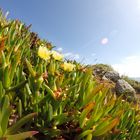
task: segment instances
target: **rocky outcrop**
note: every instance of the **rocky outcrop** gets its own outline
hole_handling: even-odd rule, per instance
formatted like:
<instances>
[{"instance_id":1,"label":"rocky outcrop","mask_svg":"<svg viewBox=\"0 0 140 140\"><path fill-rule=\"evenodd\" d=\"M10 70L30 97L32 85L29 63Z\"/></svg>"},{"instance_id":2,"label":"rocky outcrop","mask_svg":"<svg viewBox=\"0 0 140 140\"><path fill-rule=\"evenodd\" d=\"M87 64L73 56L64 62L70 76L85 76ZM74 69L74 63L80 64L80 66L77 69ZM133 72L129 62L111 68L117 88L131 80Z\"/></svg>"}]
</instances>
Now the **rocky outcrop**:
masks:
<instances>
[{"instance_id":1,"label":"rocky outcrop","mask_svg":"<svg viewBox=\"0 0 140 140\"><path fill-rule=\"evenodd\" d=\"M119 73L115 71L108 66L102 64L98 64L96 68L96 64L94 67L93 72L95 77L99 77L101 80L105 80L106 82L106 80L110 81L114 83L115 87L115 88L112 90L116 92L116 95L120 95L119 96L123 94L123 96L129 100L130 101L134 100L132 101L134 101L136 97L136 92L135 90L130 84L120 77Z\"/></svg>"},{"instance_id":2,"label":"rocky outcrop","mask_svg":"<svg viewBox=\"0 0 140 140\"><path fill-rule=\"evenodd\" d=\"M136 98L136 94L135 90L129 83L122 79L119 79L116 83L115 90L117 95L122 95L122 94L128 98L131 99L135 99Z\"/></svg>"},{"instance_id":3,"label":"rocky outcrop","mask_svg":"<svg viewBox=\"0 0 140 140\"><path fill-rule=\"evenodd\" d=\"M115 71L109 71L107 72L106 72L104 76L108 79L114 82L117 82L120 78L119 73Z\"/></svg>"}]
</instances>

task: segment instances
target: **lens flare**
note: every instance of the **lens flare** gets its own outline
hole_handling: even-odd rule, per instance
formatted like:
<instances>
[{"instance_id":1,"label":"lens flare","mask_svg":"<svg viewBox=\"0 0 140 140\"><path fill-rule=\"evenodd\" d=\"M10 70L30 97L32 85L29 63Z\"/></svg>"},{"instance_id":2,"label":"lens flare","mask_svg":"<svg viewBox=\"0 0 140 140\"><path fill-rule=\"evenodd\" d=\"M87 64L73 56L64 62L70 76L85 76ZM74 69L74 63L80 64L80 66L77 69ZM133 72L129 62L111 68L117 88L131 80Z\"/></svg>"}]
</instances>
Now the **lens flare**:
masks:
<instances>
[{"instance_id":1,"label":"lens flare","mask_svg":"<svg viewBox=\"0 0 140 140\"><path fill-rule=\"evenodd\" d=\"M109 41L108 38L104 37L106 38L102 38L101 40L101 44L104 45L108 44Z\"/></svg>"}]
</instances>

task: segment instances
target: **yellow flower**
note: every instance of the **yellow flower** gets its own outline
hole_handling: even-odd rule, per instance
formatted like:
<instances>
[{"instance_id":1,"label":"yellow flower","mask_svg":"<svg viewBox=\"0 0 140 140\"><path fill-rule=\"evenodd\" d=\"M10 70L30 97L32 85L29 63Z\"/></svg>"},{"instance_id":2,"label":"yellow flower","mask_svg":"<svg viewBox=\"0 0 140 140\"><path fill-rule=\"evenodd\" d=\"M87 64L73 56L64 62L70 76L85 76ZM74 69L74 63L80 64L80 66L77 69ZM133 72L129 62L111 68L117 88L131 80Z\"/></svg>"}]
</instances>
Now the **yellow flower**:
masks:
<instances>
[{"instance_id":1,"label":"yellow flower","mask_svg":"<svg viewBox=\"0 0 140 140\"><path fill-rule=\"evenodd\" d=\"M62 66L65 71L71 72L75 67L75 65L71 63L64 62L63 66Z\"/></svg>"},{"instance_id":2,"label":"yellow flower","mask_svg":"<svg viewBox=\"0 0 140 140\"><path fill-rule=\"evenodd\" d=\"M50 52L52 53L52 57L56 60L61 61L63 59L63 55L55 51Z\"/></svg>"},{"instance_id":3,"label":"yellow flower","mask_svg":"<svg viewBox=\"0 0 140 140\"><path fill-rule=\"evenodd\" d=\"M38 56L43 59L46 60L50 59L51 52L45 47L44 46L40 46L38 50Z\"/></svg>"}]
</instances>

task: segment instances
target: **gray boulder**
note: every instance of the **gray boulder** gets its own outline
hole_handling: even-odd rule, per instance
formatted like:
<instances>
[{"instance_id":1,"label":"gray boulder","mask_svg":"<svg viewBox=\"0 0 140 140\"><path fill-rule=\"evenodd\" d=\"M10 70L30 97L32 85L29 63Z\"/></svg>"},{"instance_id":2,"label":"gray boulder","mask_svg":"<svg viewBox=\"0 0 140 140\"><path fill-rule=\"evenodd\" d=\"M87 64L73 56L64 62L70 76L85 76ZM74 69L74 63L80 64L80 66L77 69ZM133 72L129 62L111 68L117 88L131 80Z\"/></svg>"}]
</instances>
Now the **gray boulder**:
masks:
<instances>
[{"instance_id":1,"label":"gray boulder","mask_svg":"<svg viewBox=\"0 0 140 140\"><path fill-rule=\"evenodd\" d=\"M93 75L101 77L104 76L105 72L105 71L99 68L95 68L93 71Z\"/></svg>"},{"instance_id":2,"label":"gray boulder","mask_svg":"<svg viewBox=\"0 0 140 140\"><path fill-rule=\"evenodd\" d=\"M114 82L117 82L120 78L119 73L115 71L109 71L107 72L106 72L104 76L108 79Z\"/></svg>"},{"instance_id":3,"label":"gray boulder","mask_svg":"<svg viewBox=\"0 0 140 140\"><path fill-rule=\"evenodd\" d=\"M119 79L116 84L115 88L117 96L118 95L122 95L122 94L128 99L132 101L133 100L136 98L136 91L135 90L129 83L122 79Z\"/></svg>"}]
</instances>

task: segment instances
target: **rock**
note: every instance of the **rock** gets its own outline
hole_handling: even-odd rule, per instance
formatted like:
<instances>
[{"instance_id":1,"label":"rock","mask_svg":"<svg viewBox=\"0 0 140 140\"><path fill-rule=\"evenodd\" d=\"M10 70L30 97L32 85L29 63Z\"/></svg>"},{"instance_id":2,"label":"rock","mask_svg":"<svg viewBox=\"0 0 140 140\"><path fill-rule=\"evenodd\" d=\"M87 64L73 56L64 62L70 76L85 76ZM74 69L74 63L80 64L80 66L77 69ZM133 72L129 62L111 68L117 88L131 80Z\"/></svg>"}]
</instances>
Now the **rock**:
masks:
<instances>
[{"instance_id":1,"label":"rock","mask_svg":"<svg viewBox=\"0 0 140 140\"><path fill-rule=\"evenodd\" d=\"M132 85L131 87L131 83L130 85L122 76L121 78L118 72L117 72L109 66L108 65L100 64L95 64L97 65L93 65L93 74L96 78L97 77L98 80L103 81L108 81L112 83L113 87L112 86L112 91L116 93L117 96L123 95L124 98L122 99L126 99L128 101L133 101L135 102L137 98L136 95L135 87L134 89Z\"/></svg>"},{"instance_id":2,"label":"rock","mask_svg":"<svg viewBox=\"0 0 140 140\"><path fill-rule=\"evenodd\" d=\"M117 82L120 78L119 73L115 71L109 71L107 72L106 72L104 76L108 79L114 82Z\"/></svg>"},{"instance_id":3,"label":"rock","mask_svg":"<svg viewBox=\"0 0 140 140\"><path fill-rule=\"evenodd\" d=\"M131 101L135 99L136 97L136 91L135 90L129 83L122 79L119 79L116 84L115 88L116 92L117 95L121 95L124 94L124 95L128 100L129 98L129 102L131 99Z\"/></svg>"},{"instance_id":4,"label":"rock","mask_svg":"<svg viewBox=\"0 0 140 140\"><path fill-rule=\"evenodd\" d=\"M103 69L95 68L93 72L93 75L101 77L105 74L105 71L101 70Z\"/></svg>"},{"instance_id":5,"label":"rock","mask_svg":"<svg viewBox=\"0 0 140 140\"><path fill-rule=\"evenodd\" d=\"M93 70L93 74L94 76L98 76L98 77L102 78L106 72L111 71L114 69L110 66L105 64L94 64L96 65L92 65Z\"/></svg>"},{"instance_id":6,"label":"rock","mask_svg":"<svg viewBox=\"0 0 140 140\"><path fill-rule=\"evenodd\" d=\"M106 80L104 81L110 80L104 75L102 78L102 80Z\"/></svg>"}]
</instances>

